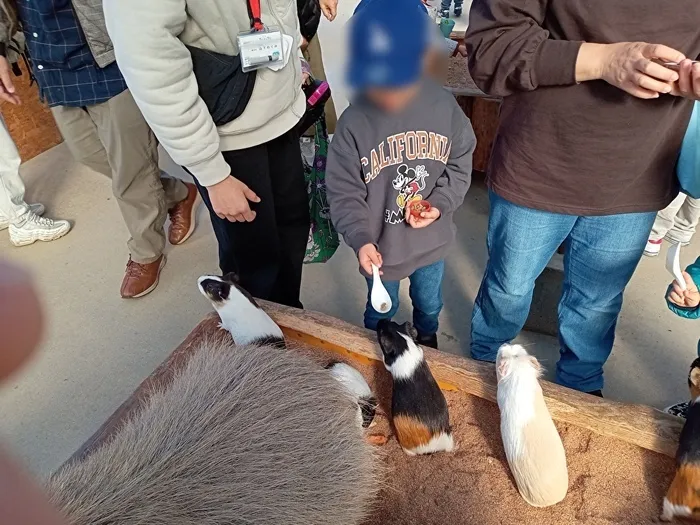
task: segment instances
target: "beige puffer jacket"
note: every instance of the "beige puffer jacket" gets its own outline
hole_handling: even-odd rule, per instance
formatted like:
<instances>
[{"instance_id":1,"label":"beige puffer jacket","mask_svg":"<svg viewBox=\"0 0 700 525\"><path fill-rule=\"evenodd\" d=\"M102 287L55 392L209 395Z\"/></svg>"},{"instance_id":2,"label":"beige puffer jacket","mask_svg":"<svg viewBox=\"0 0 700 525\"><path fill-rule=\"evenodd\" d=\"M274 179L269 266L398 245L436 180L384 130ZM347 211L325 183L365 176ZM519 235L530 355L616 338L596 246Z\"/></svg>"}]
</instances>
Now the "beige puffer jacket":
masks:
<instances>
[{"instance_id":1,"label":"beige puffer jacket","mask_svg":"<svg viewBox=\"0 0 700 525\"><path fill-rule=\"evenodd\" d=\"M252 95L243 113L233 121L217 129L204 102L200 97L187 45L232 56L238 54L237 35L251 29L246 0L104 0L107 27L115 48L118 63L133 96L156 136L175 162L185 167L205 186L217 184L230 175L230 169L220 152L247 148L262 144L280 136L294 127L305 112L306 102L301 86L302 82L299 45L301 40L295 0L260 0L262 22L269 27L276 27L293 38L291 55L287 64L279 72L265 68L258 70Z\"/></svg>"}]
</instances>

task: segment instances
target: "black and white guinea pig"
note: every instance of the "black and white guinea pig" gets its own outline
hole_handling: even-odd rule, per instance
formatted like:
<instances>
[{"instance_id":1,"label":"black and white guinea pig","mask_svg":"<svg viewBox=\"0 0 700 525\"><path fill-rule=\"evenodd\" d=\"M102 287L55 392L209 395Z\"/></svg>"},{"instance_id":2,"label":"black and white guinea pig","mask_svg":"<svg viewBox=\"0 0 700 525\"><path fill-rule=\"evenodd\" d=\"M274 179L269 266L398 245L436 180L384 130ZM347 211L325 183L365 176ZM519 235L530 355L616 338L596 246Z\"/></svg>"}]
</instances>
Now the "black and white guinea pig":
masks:
<instances>
[{"instance_id":1,"label":"black and white guinea pig","mask_svg":"<svg viewBox=\"0 0 700 525\"><path fill-rule=\"evenodd\" d=\"M688 382L691 398L687 413L686 420L679 439L679 445L676 456L676 473L664 499L661 517L662 521L671 521L676 518L700 520L700 357L692 363L688 377Z\"/></svg>"},{"instance_id":2,"label":"black and white guinea pig","mask_svg":"<svg viewBox=\"0 0 700 525\"><path fill-rule=\"evenodd\" d=\"M368 428L372 423L375 416L377 405L377 401L368 384L360 372L346 363L340 362L334 362L326 366L332 376L342 384L352 393L358 404L359 408L358 416L363 428Z\"/></svg>"},{"instance_id":3,"label":"black and white guinea pig","mask_svg":"<svg viewBox=\"0 0 700 525\"><path fill-rule=\"evenodd\" d=\"M230 273L222 277L206 275L199 278L198 285L200 292L209 299L219 315L222 328L230 332L236 344L240 345L257 344L266 344L284 347L284 337L280 328L257 303L247 290L241 287L235 274Z\"/></svg>"},{"instance_id":4,"label":"black and white guinea pig","mask_svg":"<svg viewBox=\"0 0 700 525\"><path fill-rule=\"evenodd\" d=\"M444 396L424 359L422 348L415 343L417 333L409 322L402 325L383 319L378 325L377 332L385 366L393 378L392 415L398 441L405 452L410 455L427 454L444 451L449 452L455 449L449 419L448 407Z\"/></svg>"}]
</instances>

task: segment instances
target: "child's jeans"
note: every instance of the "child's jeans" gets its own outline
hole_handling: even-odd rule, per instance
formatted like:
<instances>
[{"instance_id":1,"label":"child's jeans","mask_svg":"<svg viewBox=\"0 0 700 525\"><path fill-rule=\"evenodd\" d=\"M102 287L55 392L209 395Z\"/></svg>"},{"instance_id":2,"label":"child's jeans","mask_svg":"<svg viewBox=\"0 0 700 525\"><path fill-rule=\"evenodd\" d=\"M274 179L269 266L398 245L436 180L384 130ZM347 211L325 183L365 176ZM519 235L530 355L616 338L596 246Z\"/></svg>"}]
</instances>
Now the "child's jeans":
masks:
<instances>
[{"instance_id":1,"label":"child's jeans","mask_svg":"<svg viewBox=\"0 0 700 525\"><path fill-rule=\"evenodd\" d=\"M421 337L429 337L437 334L438 324L438 318L443 305L442 296L442 285L445 264L443 259L430 265L420 268L409 276L410 286L409 293L413 307L413 324ZM382 281L392 300L392 307L390 311L384 314L378 312L371 306L371 299L372 279L367 278L368 296L364 319L364 326L371 330L376 330L378 322L382 319L392 319L399 307L399 293L400 281Z\"/></svg>"},{"instance_id":2,"label":"child's jeans","mask_svg":"<svg viewBox=\"0 0 700 525\"><path fill-rule=\"evenodd\" d=\"M449 11L451 3L452 5L452 0L441 0L441 11ZM463 4L463 0L454 0L454 8L458 10L460 10L461 9Z\"/></svg>"}]
</instances>

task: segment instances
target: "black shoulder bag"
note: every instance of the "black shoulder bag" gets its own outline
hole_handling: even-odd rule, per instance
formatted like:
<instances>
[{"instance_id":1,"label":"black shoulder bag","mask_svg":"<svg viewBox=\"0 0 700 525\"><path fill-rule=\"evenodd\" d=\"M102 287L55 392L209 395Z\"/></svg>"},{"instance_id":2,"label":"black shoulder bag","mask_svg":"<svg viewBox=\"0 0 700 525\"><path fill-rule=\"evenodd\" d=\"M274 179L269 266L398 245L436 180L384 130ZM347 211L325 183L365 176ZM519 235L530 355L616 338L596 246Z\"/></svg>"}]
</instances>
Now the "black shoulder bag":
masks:
<instances>
[{"instance_id":1,"label":"black shoulder bag","mask_svg":"<svg viewBox=\"0 0 700 525\"><path fill-rule=\"evenodd\" d=\"M190 53L193 65L193 71L198 83L199 95L205 103L216 126L220 126L230 123L243 113L251 97L255 84L256 74L255 70L245 73L241 70L241 61L239 55L231 56L190 46L186 46ZM260 0L248 0L247 4L251 22L251 28L259 30L263 28L260 16Z\"/></svg>"}]
</instances>

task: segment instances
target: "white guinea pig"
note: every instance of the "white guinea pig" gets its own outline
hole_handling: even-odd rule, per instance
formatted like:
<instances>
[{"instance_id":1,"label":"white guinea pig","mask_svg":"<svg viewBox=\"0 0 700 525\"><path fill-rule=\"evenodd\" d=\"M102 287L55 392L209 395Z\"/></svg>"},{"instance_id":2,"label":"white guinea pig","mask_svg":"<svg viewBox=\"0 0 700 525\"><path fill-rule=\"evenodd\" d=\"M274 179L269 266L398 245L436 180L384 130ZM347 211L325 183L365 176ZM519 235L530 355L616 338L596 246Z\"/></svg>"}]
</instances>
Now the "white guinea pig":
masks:
<instances>
[{"instance_id":1,"label":"white guinea pig","mask_svg":"<svg viewBox=\"0 0 700 525\"><path fill-rule=\"evenodd\" d=\"M501 414L501 430L506 456L520 493L527 503L536 507L544 507L556 504L565 498L568 488L568 475L565 452L561 439L547 409L538 379L541 375L542 369L536 358L528 354L521 345L503 345L499 350L496 365L496 371L498 382L497 399Z\"/></svg>"}]
</instances>

